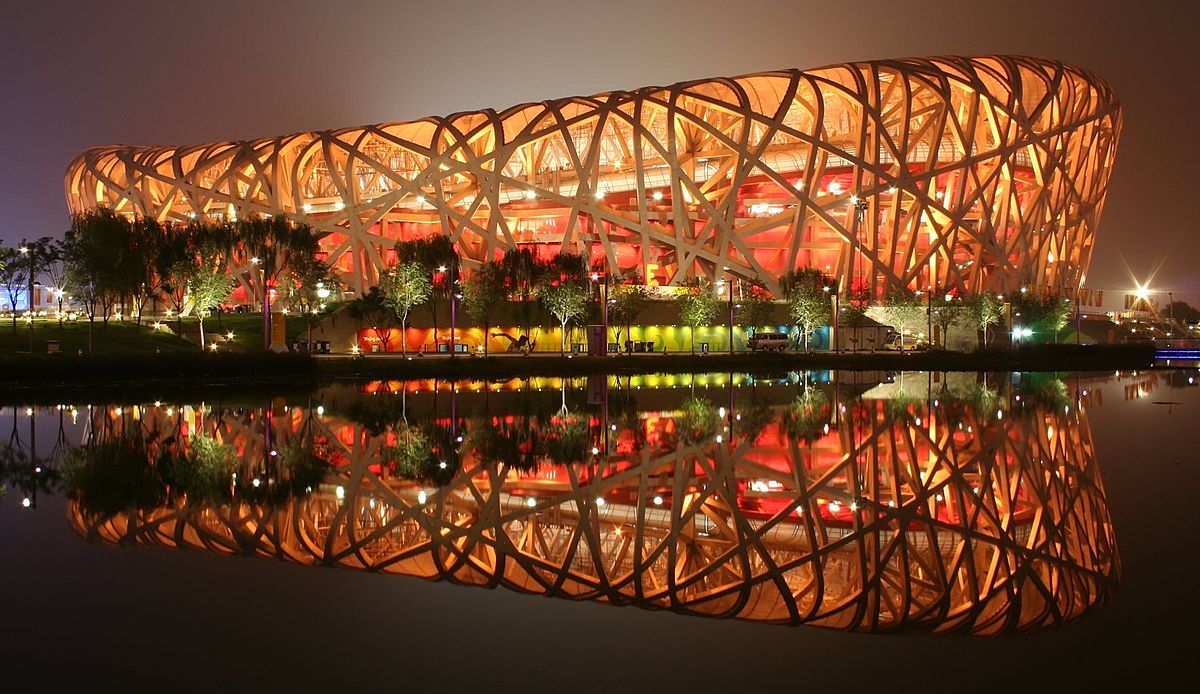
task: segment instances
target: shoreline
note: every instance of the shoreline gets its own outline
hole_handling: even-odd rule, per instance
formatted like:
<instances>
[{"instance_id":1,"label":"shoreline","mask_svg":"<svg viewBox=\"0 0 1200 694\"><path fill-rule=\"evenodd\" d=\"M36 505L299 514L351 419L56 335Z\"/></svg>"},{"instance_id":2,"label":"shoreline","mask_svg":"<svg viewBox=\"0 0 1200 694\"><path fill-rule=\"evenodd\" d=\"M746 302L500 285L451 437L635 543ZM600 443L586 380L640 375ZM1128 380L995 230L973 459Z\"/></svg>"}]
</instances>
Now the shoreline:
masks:
<instances>
[{"instance_id":1,"label":"shoreline","mask_svg":"<svg viewBox=\"0 0 1200 694\"><path fill-rule=\"evenodd\" d=\"M601 374L737 372L759 373L805 370L966 371L1072 371L1141 369L1154 366L1154 346L1140 345L1033 345L1014 350L966 352L787 353L627 354L598 357L544 353L528 355L456 356L404 356L397 354L359 356L287 354L109 354L74 356L67 355L0 357L7 390L47 389L70 390L108 385L207 388L275 386L296 390L345 380L438 378L459 379L537 376L581 376Z\"/></svg>"}]
</instances>

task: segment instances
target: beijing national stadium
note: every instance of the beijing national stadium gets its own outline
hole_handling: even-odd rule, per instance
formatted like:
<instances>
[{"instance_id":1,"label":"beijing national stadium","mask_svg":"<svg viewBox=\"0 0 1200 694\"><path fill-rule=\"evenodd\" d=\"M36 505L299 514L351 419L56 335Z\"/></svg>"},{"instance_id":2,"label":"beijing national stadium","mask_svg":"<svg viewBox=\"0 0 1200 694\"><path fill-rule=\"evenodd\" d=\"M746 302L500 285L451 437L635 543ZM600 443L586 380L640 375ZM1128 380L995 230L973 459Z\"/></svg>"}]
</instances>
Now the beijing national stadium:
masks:
<instances>
[{"instance_id":1,"label":"beijing national stadium","mask_svg":"<svg viewBox=\"0 0 1200 694\"><path fill-rule=\"evenodd\" d=\"M545 257L561 251L584 253L614 275L642 276L649 285L675 286L695 277L755 279L774 291L780 276L795 268L818 268L838 282L882 297L893 287L1005 293L1021 285L1072 291L1084 284L1122 124L1119 102L1104 81L1076 67L1044 59L996 56L873 61L687 82L399 122L190 146L112 146L89 149L72 160L64 183L72 212L104 207L169 223L283 214L325 233L321 248L352 290L364 291L392 261L395 243L442 233L454 242L466 273L512 248L528 247Z\"/></svg>"}]
</instances>

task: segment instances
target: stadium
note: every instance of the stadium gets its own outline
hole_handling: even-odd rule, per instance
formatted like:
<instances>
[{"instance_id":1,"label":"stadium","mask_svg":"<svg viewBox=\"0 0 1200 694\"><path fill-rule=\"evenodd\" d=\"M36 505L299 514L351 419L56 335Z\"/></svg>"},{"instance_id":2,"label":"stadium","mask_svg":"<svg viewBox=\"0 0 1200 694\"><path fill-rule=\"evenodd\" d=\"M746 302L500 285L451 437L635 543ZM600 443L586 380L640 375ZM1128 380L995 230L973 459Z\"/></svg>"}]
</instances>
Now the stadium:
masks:
<instances>
[{"instance_id":1,"label":"stadium","mask_svg":"<svg viewBox=\"0 0 1200 694\"><path fill-rule=\"evenodd\" d=\"M774 291L780 276L795 268L816 267L837 280L839 287L883 297L892 288L1008 292L1022 285L1069 293L1083 285L1123 123L1119 103L1106 83L1080 68L1039 58L994 57L885 60L694 81L427 118L422 120L182 147L109 146L85 150L70 163L65 182L69 208L76 213L102 206L167 222L285 214L325 232L322 248L353 290L364 291L393 260L396 242L444 233L456 244L466 272L514 247L532 247L545 257L559 251L584 252L612 276L642 276L649 285L674 286L694 277L755 279Z\"/></svg>"}]
</instances>

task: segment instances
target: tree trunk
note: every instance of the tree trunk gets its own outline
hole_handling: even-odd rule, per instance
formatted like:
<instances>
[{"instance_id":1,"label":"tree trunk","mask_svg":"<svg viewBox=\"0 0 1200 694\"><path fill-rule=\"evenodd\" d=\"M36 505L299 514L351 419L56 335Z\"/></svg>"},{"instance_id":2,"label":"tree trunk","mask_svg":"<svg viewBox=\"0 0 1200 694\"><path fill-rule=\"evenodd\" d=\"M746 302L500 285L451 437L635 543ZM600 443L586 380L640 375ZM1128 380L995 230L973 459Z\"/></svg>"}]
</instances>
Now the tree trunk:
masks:
<instances>
[{"instance_id":1,"label":"tree trunk","mask_svg":"<svg viewBox=\"0 0 1200 694\"><path fill-rule=\"evenodd\" d=\"M198 313L199 332L200 344L202 351L205 347L205 340L204 331L203 318L202 314Z\"/></svg>"},{"instance_id":2,"label":"tree trunk","mask_svg":"<svg viewBox=\"0 0 1200 694\"><path fill-rule=\"evenodd\" d=\"M401 339L402 351L402 355L406 356L407 352L406 350L407 344L406 316L402 320L402 330ZM384 346L386 348L386 342Z\"/></svg>"},{"instance_id":3,"label":"tree trunk","mask_svg":"<svg viewBox=\"0 0 1200 694\"><path fill-rule=\"evenodd\" d=\"M566 335L566 321L560 321L560 356L565 355Z\"/></svg>"}]
</instances>

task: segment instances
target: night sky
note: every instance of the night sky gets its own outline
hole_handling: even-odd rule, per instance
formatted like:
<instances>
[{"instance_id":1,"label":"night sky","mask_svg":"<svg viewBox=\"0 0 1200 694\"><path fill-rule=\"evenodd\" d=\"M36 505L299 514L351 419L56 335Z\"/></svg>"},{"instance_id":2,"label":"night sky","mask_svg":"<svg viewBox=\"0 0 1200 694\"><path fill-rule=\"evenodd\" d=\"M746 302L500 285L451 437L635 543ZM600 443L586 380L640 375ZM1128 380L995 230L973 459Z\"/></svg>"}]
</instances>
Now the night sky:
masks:
<instances>
[{"instance_id":1,"label":"night sky","mask_svg":"<svg viewBox=\"0 0 1200 694\"><path fill-rule=\"evenodd\" d=\"M1152 286L1200 304L1200 235L1194 213L1195 163L1200 157L1195 23L1188 3L1006 1L988 4L929 0L860 0L855 3L739 0L656 3L645 0L574 3L464 0L436 3L295 0L284 4L240 0L66 2L7 2L0 21L0 241L12 246L23 237L60 236L68 223L62 180L69 159L85 147L108 144L179 145L402 120L550 98L792 67L809 68L846 61L940 55L1023 54L1069 61L1097 73L1114 87L1124 106L1126 122L1088 283L1093 289L1124 290L1153 277Z\"/></svg>"}]
</instances>

